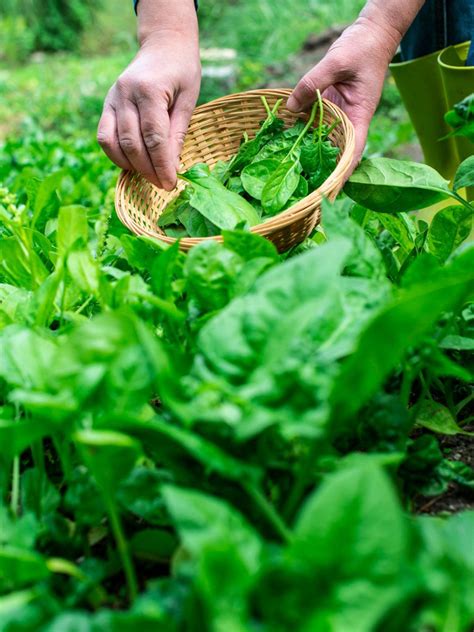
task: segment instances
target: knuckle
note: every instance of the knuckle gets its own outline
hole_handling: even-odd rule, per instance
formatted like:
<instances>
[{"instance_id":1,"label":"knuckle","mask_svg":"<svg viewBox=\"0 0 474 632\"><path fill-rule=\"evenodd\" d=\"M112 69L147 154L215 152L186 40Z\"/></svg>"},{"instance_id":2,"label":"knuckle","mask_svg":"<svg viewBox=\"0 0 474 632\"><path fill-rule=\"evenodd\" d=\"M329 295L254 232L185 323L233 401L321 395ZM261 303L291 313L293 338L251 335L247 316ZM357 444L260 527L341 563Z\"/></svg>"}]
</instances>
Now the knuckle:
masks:
<instances>
[{"instance_id":1,"label":"knuckle","mask_svg":"<svg viewBox=\"0 0 474 632\"><path fill-rule=\"evenodd\" d=\"M130 136L122 136L119 140L120 146L124 152L130 154L134 154L138 152L138 145L136 139Z\"/></svg>"},{"instance_id":2,"label":"knuckle","mask_svg":"<svg viewBox=\"0 0 474 632\"><path fill-rule=\"evenodd\" d=\"M176 138L179 145L180 146L182 146L184 143L186 136L186 132L184 131L180 131L176 132Z\"/></svg>"},{"instance_id":3,"label":"knuckle","mask_svg":"<svg viewBox=\"0 0 474 632\"><path fill-rule=\"evenodd\" d=\"M114 144L113 138L108 134L98 130L97 135L97 141L101 147L108 149L112 148Z\"/></svg>"},{"instance_id":4,"label":"knuckle","mask_svg":"<svg viewBox=\"0 0 474 632\"><path fill-rule=\"evenodd\" d=\"M305 96L309 97L313 97L316 93L316 86L314 81L310 75L305 75L302 79L300 85L302 91Z\"/></svg>"},{"instance_id":5,"label":"knuckle","mask_svg":"<svg viewBox=\"0 0 474 632\"><path fill-rule=\"evenodd\" d=\"M130 91L131 83L129 78L125 75L120 75L117 80L115 85L120 95L124 95L129 93Z\"/></svg>"},{"instance_id":6,"label":"knuckle","mask_svg":"<svg viewBox=\"0 0 474 632\"><path fill-rule=\"evenodd\" d=\"M160 149L164 146L165 142L165 138L161 132L155 130L151 131L145 129L143 132L143 138L145 145L147 149L154 152Z\"/></svg>"}]
</instances>

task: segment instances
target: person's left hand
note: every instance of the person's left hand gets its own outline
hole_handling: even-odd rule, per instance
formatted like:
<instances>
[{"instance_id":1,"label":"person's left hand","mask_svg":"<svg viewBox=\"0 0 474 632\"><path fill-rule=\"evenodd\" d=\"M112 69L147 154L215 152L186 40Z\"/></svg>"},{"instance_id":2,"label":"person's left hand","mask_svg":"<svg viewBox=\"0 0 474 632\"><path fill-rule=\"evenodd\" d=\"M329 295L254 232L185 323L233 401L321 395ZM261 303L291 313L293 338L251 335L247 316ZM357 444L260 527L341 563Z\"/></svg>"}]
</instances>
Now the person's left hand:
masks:
<instances>
[{"instance_id":1,"label":"person's left hand","mask_svg":"<svg viewBox=\"0 0 474 632\"><path fill-rule=\"evenodd\" d=\"M308 110L316 98L316 89L320 90L322 95L340 107L348 116L354 125L356 136L356 147L353 168L359 163L365 146L369 125L381 96L386 72L397 44L397 36L395 32L390 33L388 29L365 18L360 18L349 27L331 47L325 57L300 80L287 102L288 109L295 112Z\"/></svg>"}]
</instances>

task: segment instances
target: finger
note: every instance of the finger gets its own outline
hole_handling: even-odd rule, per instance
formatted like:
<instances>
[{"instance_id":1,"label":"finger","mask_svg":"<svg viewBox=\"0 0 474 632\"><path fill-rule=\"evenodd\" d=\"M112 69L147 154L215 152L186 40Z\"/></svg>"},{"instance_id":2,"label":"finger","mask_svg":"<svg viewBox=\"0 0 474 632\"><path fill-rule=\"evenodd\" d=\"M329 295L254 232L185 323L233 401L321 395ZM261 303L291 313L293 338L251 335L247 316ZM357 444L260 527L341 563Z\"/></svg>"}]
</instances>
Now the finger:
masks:
<instances>
[{"instance_id":1,"label":"finger","mask_svg":"<svg viewBox=\"0 0 474 632\"><path fill-rule=\"evenodd\" d=\"M106 155L118 166L126 170L132 170L132 165L125 155L120 146L118 138L116 112L111 106L105 105L104 110L98 124L97 136L97 140Z\"/></svg>"},{"instance_id":2,"label":"finger","mask_svg":"<svg viewBox=\"0 0 474 632\"><path fill-rule=\"evenodd\" d=\"M143 141L146 148L153 168L157 177L160 181L164 189L171 190L176 186L176 170L175 161L172 155L172 150L170 140L170 117L166 102L148 99L139 104L140 125Z\"/></svg>"},{"instance_id":3,"label":"finger","mask_svg":"<svg viewBox=\"0 0 474 632\"><path fill-rule=\"evenodd\" d=\"M172 110L170 118L170 133L171 155L178 172L180 168L180 156L195 103L195 101L184 95L178 98Z\"/></svg>"},{"instance_id":4,"label":"finger","mask_svg":"<svg viewBox=\"0 0 474 632\"><path fill-rule=\"evenodd\" d=\"M161 183L156 174L145 146L140 127L140 122L137 107L129 101L123 101L117 109L117 127L119 143L124 154L135 170L142 174L151 182L161 188Z\"/></svg>"},{"instance_id":5,"label":"finger","mask_svg":"<svg viewBox=\"0 0 474 632\"><path fill-rule=\"evenodd\" d=\"M321 93L336 82L337 79L334 64L329 60L325 58L302 78L297 85L288 99L286 106L290 111L299 112L307 110L315 102L317 89L319 89Z\"/></svg>"}]
</instances>

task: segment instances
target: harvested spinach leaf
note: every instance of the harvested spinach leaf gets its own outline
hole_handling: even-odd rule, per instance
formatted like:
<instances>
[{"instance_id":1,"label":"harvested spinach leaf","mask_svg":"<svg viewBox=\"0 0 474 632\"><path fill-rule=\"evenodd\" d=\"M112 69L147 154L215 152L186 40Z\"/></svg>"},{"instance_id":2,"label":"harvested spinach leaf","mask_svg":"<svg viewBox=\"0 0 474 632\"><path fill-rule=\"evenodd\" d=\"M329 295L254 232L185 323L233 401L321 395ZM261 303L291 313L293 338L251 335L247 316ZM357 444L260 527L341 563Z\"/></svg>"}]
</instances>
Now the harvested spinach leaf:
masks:
<instances>
[{"instance_id":1,"label":"harvested spinach leaf","mask_svg":"<svg viewBox=\"0 0 474 632\"><path fill-rule=\"evenodd\" d=\"M252 140L245 136L237 154L228 161L219 161L211 171L208 166L201 164L195 165L180 177L188 182L187 188L162 212L157 224L170 236L206 237L215 235L226 229L249 228L273 216L298 202L321 185L336 167L339 151L327 137L332 129L323 124L323 103L319 93L315 103L308 121L297 120L291 128L283 129L283 121L277 116L280 100L271 110L264 98L267 117ZM320 114L319 127L311 131L318 106Z\"/></svg>"}]
</instances>

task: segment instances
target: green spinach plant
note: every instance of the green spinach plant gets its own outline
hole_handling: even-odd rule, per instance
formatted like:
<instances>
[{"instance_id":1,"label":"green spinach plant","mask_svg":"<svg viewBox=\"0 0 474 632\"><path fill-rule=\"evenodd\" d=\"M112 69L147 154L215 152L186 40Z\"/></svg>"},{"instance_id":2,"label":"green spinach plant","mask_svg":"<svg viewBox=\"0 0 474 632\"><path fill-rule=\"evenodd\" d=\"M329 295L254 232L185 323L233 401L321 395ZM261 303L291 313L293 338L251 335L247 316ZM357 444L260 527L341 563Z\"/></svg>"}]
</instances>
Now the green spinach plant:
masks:
<instances>
[{"instance_id":1,"label":"green spinach plant","mask_svg":"<svg viewBox=\"0 0 474 632\"><path fill-rule=\"evenodd\" d=\"M9 140L0 161L0 257L0 630L7 632L121 632L126 630L276 632L320 630L469 632L474 620L472 536L474 473L465 455L473 435L474 249L468 241L473 209L460 195L473 182L470 158L460 166L452 192L438 175L424 166L378 158L362 163L335 204L323 203L323 223L304 244L281 256L268 241L234 224L251 223L272 177L273 200L303 194L313 164L315 181L324 176L319 158L334 153L321 126L304 134L304 123L283 131L274 110L257 144L249 140L239 159L213 170L196 166L182 200L169 210L200 231L222 230L223 243L204 242L186 254L152 239L129 235L111 212L113 174L91 146L74 141L59 148L49 140L32 139L26 150L19 141ZM428 225L410 211L441 199L447 203ZM205 212L178 210L190 200ZM443 499L459 501L456 514ZM219 198L225 195L229 206L221 212Z\"/></svg>"}]
</instances>

